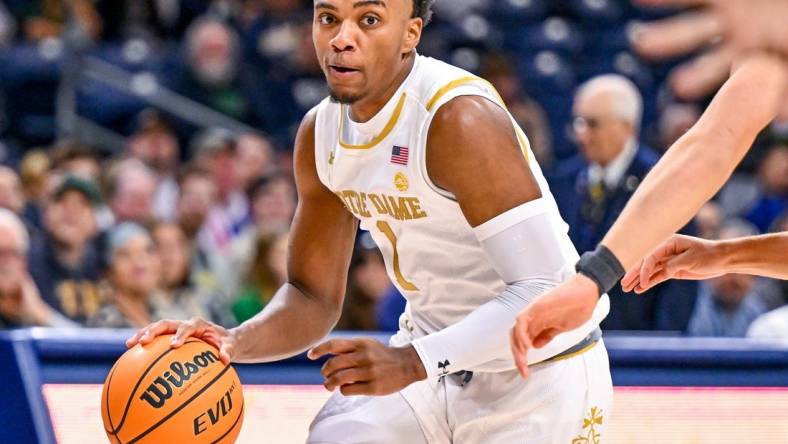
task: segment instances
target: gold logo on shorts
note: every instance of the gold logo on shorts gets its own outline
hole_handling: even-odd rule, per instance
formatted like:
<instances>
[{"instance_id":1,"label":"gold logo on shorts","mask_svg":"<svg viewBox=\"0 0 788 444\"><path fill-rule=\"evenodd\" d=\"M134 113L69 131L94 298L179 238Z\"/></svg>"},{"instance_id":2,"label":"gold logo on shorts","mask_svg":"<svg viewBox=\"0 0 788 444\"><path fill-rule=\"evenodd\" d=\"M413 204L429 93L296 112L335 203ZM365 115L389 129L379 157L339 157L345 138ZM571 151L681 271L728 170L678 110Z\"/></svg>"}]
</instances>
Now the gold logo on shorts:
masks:
<instances>
[{"instance_id":1,"label":"gold logo on shorts","mask_svg":"<svg viewBox=\"0 0 788 444\"><path fill-rule=\"evenodd\" d=\"M402 192L406 192L409 188L409 182L406 176L402 172L398 172L394 178L394 183L397 189Z\"/></svg>"},{"instance_id":2,"label":"gold logo on shorts","mask_svg":"<svg viewBox=\"0 0 788 444\"><path fill-rule=\"evenodd\" d=\"M596 407L592 407L589 413L589 416L583 420L583 428L585 435L579 435L572 440L572 444L599 444L600 442L601 433L597 432L596 425L601 426L603 423L603 419L602 410Z\"/></svg>"}]
</instances>

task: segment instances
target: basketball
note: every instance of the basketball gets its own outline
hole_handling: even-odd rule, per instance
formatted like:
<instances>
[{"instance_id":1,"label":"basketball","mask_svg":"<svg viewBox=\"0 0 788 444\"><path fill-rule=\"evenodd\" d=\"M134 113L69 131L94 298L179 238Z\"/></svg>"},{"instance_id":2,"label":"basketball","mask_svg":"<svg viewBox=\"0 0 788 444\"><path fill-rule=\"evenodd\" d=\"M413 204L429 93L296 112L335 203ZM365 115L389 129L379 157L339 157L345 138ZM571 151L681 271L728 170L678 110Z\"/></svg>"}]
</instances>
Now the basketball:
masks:
<instances>
[{"instance_id":1,"label":"basketball","mask_svg":"<svg viewBox=\"0 0 788 444\"><path fill-rule=\"evenodd\" d=\"M235 442L243 422L244 404L240 381L234 368L223 364L215 347L197 338L190 338L178 349L169 347L172 335L165 335L144 346L137 344L122 355L110 371L103 386L101 408L104 428L111 443L120 444L176 442L229 444Z\"/></svg>"}]
</instances>

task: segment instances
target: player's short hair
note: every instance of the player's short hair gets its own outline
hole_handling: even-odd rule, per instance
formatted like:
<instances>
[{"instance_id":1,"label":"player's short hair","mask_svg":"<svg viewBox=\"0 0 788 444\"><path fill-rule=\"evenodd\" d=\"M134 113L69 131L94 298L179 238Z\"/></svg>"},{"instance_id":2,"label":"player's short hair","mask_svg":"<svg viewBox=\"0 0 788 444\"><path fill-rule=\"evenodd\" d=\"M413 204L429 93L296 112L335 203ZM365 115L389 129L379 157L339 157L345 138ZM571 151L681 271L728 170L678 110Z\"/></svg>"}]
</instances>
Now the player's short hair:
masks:
<instances>
[{"instance_id":1,"label":"player's short hair","mask_svg":"<svg viewBox=\"0 0 788 444\"><path fill-rule=\"evenodd\" d=\"M432 6L436 0L413 0L413 18L421 18L425 25L429 23L431 19L432 15Z\"/></svg>"}]
</instances>

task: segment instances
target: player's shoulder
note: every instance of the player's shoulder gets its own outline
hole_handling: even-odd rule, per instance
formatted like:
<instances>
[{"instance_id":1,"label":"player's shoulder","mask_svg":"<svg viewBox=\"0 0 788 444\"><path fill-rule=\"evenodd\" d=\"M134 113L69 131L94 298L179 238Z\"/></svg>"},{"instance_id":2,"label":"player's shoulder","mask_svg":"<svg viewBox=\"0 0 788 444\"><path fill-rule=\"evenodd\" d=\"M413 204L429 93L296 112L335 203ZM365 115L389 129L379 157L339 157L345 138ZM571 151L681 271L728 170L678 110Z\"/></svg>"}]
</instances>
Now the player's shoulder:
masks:
<instances>
[{"instance_id":1,"label":"player's shoulder","mask_svg":"<svg viewBox=\"0 0 788 444\"><path fill-rule=\"evenodd\" d=\"M437 107L441 98L456 88L468 85L477 84L481 85L485 83L483 79L465 70L434 58L418 55L417 60L417 70L415 78L409 83L408 93L429 111Z\"/></svg>"}]
</instances>

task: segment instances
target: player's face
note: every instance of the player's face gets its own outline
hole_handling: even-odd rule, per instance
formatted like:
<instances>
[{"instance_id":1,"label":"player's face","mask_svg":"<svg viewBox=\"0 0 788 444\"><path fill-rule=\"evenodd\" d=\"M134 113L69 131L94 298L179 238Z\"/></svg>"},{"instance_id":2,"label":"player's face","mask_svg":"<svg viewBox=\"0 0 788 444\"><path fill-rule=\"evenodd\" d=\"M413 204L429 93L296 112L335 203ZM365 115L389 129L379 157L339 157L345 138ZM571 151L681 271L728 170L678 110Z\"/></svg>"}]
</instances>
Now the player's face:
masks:
<instances>
[{"instance_id":1,"label":"player's face","mask_svg":"<svg viewBox=\"0 0 788 444\"><path fill-rule=\"evenodd\" d=\"M350 103L388 91L399 74L404 57L413 50L418 42L422 24L421 19L412 19L412 0L315 0L313 38L319 62L325 75L333 98L344 103Z\"/></svg>"}]
</instances>

